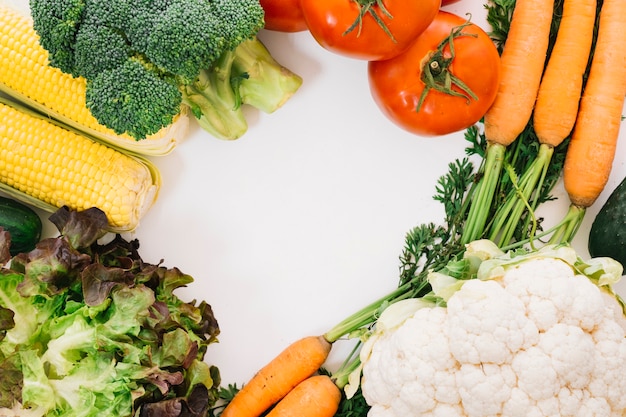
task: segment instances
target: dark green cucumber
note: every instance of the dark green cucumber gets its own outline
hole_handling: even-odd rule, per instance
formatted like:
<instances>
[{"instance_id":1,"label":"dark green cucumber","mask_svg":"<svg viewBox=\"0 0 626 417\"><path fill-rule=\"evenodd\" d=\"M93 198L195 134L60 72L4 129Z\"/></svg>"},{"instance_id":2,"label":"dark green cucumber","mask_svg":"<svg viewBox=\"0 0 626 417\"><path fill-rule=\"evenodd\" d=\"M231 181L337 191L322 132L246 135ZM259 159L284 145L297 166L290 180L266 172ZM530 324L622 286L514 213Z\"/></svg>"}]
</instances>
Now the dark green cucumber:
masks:
<instances>
[{"instance_id":1,"label":"dark green cucumber","mask_svg":"<svg viewBox=\"0 0 626 417\"><path fill-rule=\"evenodd\" d=\"M626 267L626 177L610 195L606 202L601 208L593 222L591 227L588 244L589 253L592 257L607 256L616 260Z\"/></svg>"},{"instance_id":2,"label":"dark green cucumber","mask_svg":"<svg viewBox=\"0 0 626 417\"><path fill-rule=\"evenodd\" d=\"M15 200L0 196L0 227L9 232L11 239L10 252L12 256L23 252L27 252L33 249L41 237L42 231L42 221L38 214L31 208Z\"/></svg>"}]
</instances>

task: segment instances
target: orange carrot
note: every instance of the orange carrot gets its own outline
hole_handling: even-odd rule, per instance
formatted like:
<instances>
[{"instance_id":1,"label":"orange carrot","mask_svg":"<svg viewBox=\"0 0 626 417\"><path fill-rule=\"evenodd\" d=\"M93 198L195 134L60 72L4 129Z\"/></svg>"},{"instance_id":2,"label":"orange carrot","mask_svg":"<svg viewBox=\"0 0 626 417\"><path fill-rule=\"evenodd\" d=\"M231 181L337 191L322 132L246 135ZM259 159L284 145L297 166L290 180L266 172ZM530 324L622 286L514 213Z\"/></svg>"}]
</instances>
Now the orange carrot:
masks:
<instances>
[{"instance_id":1,"label":"orange carrot","mask_svg":"<svg viewBox=\"0 0 626 417\"><path fill-rule=\"evenodd\" d=\"M342 396L341 391L333 382L329 376L325 375L314 375L303 381L299 384L282 399L267 415L267 417L333 417L337 411Z\"/></svg>"},{"instance_id":2,"label":"orange carrot","mask_svg":"<svg viewBox=\"0 0 626 417\"><path fill-rule=\"evenodd\" d=\"M291 344L253 376L249 382L244 385L222 412L221 417L258 417L264 412L290 392L294 387L315 373L322 365L328 356L332 345L322 336L307 336Z\"/></svg>"},{"instance_id":3,"label":"orange carrot","mask_svg":"<svg viewBox=\"0 0 626 417\"><path fill-rule=\"evenodd\" d=\"M541 81L533 116L533 125L540 143L554 147L559 145L571 132L574 126L578 111L583 84L583 78L588 63L593 40L593 35L596 16L596 0L565 0L563 4L563 11L555 43L543 76Z\"/></svg>"},{"instance_id":4,"label":"orange carrot","mask_svg":"<svg viewBox=\"0 0 626 417\"><path fill-rule=\"evenodd\" d=\"M572 204L583 208L591 206L604 189L611 171L618 139L626 90L626 11L626 0L604 0L600 13L598 35L589 74L581 101L578 115L566 156L564 168L564 184Z\"/></svg>"},{"instance_id":5,"label":"orange carrot","mask_svg":"<svg viewBox=\"0 0 626 417\"><path fill-rule=\"evenodd\" d=\"M506 146L510 145L524 129L530 119L537 95L545 63L553 14L554 0L517 0L511 20L510 27L501 57L502 65L502 75L497 95L493 104L486 114L484 119L486 140Z\"/></svg>"},{"instance_id":6,"label":"orange carrot","mask_svg":"<svg viewBox=\"0 0 626 417\"><path fill-rule=\"evenodd\" d=\"M513 143L526 127L531 117L545 64L554 9L554 0L517 0L512 16L508 33L501 56L501 77L495 101L484 116L485 135L487 142L486 154L481 169L482 178L474 190L463 232L461 238L461 243L465 244L482 237L485 232L485 225L492 208L492 204L502 169L506 147Z\"/></svg>"}]
</instances>

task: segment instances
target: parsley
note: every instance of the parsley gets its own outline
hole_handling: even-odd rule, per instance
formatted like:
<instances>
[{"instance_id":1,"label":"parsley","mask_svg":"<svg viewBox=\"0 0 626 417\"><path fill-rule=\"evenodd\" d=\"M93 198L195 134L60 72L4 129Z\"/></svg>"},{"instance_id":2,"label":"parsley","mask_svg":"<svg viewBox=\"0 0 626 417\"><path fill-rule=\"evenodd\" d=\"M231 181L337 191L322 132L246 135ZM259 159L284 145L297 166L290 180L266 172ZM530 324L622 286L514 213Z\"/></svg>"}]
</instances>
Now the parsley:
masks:
<instances>
[{"instance_id":1,"label":"parsley","mask_svg":"<svg viewBox=\"0 0 626 417\"><path fill-rule=\"evenodd\" d=\"M361 417L366 416L370 408L363 396L360 387L352 398L348 400L345 399L345 394L340 403L339 408L337 412L334 417Z\"/></svg>"},{"instance_id":2,"label":"parsley","mask_svg":"<svg viewBox=\"0 0 626 417\"><path fill-rule=\"evenodd\" d=\"M487 10L487 23L491 26L491 31L490 35L494 41L494 42L501 53L508 33L513 12L515 6L516 0L491 0L485 7Z\"/></svg>"},{"instance_id":3,"label":"parsley","mask_svg":"<svg viewBox=\"0 0 626 417\"><path fill-rule=\"evenodd\" d=\"M220 416L223 410L232 400L235 396L241 389L236 384L229 384L225 387L221 385L218 394L218 404L209 410L208 415L210 417L215 417Z\"/></svg>"}]
</instances>

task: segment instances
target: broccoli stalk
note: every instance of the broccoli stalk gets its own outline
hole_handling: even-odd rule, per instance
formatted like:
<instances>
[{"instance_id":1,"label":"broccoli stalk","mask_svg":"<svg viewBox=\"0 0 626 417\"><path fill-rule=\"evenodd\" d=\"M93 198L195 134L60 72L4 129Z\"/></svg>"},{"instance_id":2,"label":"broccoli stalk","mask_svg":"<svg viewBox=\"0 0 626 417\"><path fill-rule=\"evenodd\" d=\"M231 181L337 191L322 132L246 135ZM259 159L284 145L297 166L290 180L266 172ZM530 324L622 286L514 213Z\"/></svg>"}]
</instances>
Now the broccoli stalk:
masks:
<instances>
[{"instance_id":1,"label":"broccoli stalk","mask_svg":"<svg viewBox=\"0 0 626 417\"><path fill-rule=\"evenodd\" d=\"M233 86L231 69L235 55L234 51L230 50L223 53L215 65L201 71L198 78L194 83L180 86L183 94L183 102L190 107L192 113L196 118L200 126L206 131L218 138L228 140L237 139L247 131L248 125L242 110L240 100Z\"/></svg>"},{"instance_id":2,"label":"broccoli stalk","mask_svg":"<svg viewBox=\"0 0 626 417\"><path fill-rule=\"evenodd\" d=\"M33 24L42 45L49 53L49 63L65 72L87 79L87 106L98 121L119 134L126 133L139 140L156 133L170 124L187 104L202 128L219 138L234 139L244 134L248 128L241 107L242 103L257 107L263 111L275 111L300 87L301 79L277 63L255 36L264 24L264 11L259 0L139 0L130 3L126 0L29 0Z\"/></svg>"},{"instance_id":3,"label":"broccoli stalk","mask_svg":"<svg viewBox=\"0 0 626 417\"><path fill-rule=\"evenodd\" d=\"M255 36L238 44L236 48L225 51L211 67L201 71L197 80L190 84L180 86L184 102L188 106L202 128L220 139L232 140L240 137L247 131L248 125L241 107L244 103L267 113L272 113L282 106L302 85L302 78L278 63L259 39Z\"/></svg>"},{"instance_id":4,"label":"broccoli stalk","mask_svg":"<svg viewBox=\"0 0 626 417\"><path fill-rule=\"evenodd\" d=\"M235 58L233 64L233 71L240 75L239 94L243 103L250 105L266 113L272 113L282 106L299 88L302 83L302 78L287 68L279 64L266 47L256 36L239 44L235 51Z\"/></svg>"}]
</instances>

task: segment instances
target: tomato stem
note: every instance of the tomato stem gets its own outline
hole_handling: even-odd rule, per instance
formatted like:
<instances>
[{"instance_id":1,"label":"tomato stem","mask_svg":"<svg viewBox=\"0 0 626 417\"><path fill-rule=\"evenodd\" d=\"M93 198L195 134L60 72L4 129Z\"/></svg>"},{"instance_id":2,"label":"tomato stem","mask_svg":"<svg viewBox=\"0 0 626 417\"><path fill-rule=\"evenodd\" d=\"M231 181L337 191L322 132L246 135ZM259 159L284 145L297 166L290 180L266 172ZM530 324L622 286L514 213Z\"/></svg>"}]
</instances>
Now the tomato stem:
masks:
<instances>
[{"instance_id":1,"label":"tomato stem","mask_svg":"<svg viewBox=\"0 0 626 417\"><path fill-rule=\"evenodd\" d=\"M461 79L457 77L451 72L450 68L455 58L456 54L454 46L454 40L459 37L464 36L477 37L477 35L463 32L463 29L470 24L469 20L462 25L452 29L449 36L439 43L436 50L432 52L422 67L422 71L421 80L425 85L415 111L419 112L428 94L433 90L454 96L466 98L468 103L472 100L479 100L476 95ZM447 47L450 52L445 52Z\"/></svg>"},{"instance_id":2,"label":"tomato stem","mask_svg":"<svg viewBox=\"0 0 626 417\"><path fill-rule=\"evenodd\" d=\"M382 0L351 0L356 3L359 9L359 14L353 23L343 34L344 36L358 28L357 33L357 37L360 36L362 28L364 16L369 13L376 22L391 39L395 44L397 41L379 14L373 6L377 6L385 17L392 19L393 17L386 8Z\"/></svg>"}]
</instances>

